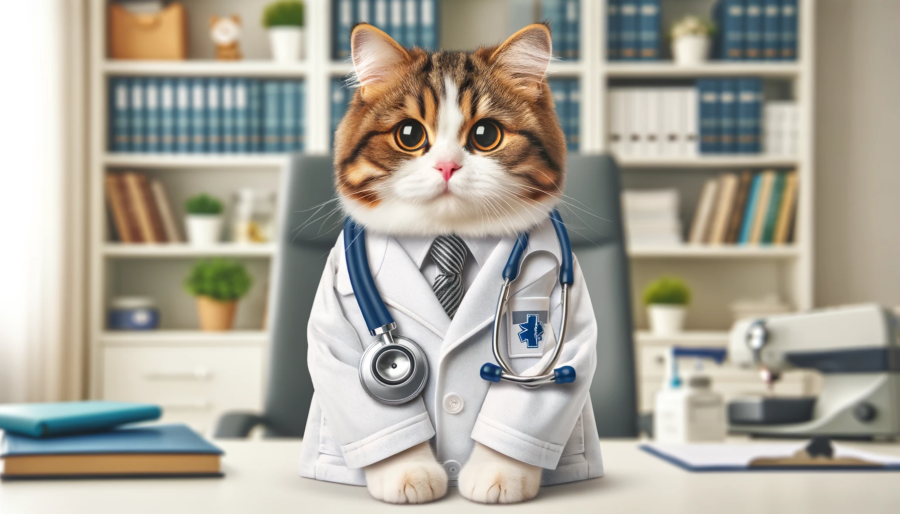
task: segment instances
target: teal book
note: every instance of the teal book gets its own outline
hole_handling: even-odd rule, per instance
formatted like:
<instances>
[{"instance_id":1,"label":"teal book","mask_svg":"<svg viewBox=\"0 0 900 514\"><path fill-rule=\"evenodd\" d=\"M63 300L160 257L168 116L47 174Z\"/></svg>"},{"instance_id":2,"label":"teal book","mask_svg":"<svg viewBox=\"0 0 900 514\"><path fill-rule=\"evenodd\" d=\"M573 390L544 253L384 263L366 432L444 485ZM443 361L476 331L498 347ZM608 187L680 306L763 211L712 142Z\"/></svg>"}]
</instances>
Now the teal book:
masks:
<instances>
[{"instance_id":1,"label":"teal book","mask_svg":"<svg viewBox=\"0 0 900 514\"><path fill-rule=\"evenodd\" d=\"M738 244L747 244L751 234L758 202L758 194L762 177L761 172L754 175L750 188L750 192L746 203L745 212L738 240Z\"/></svg>"},{"instance_id":2,"label":"teal book","mask_svg":"<svg viewBox=\"0 0 900 514\"><path fill-rule=\"evenodd\" d=\"M9 434L18 434L35 438L50 437L73 433L106 430L127 423L156 420L161 416L161 408L155 405L121 402L99 401L79 402L16 404L0 405L0 428Z\"/></svg>"},{"instance_id":3,"label":"teal book","mask_svg":"<svg viewBox=\"0 0 900 514\"><path fill-rule=\"evenodd\" d=\"M777 173L772 188L771 195L764 221L763 232L759 243L769 245L773 243L775 228L782 201L785 183L785 173Z\"/></svg>"}]
</instances>

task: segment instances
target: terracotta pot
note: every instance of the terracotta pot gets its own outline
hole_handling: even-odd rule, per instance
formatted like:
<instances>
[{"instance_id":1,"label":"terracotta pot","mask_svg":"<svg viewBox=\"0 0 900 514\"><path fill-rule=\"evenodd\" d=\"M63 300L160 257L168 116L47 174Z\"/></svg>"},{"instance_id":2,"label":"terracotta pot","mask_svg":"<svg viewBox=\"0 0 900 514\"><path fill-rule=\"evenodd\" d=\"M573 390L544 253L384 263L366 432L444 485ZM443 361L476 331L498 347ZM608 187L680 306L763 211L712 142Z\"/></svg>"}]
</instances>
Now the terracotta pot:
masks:
<instances>
[{"instance_id":1,"label":"terracotta pot","mask_svg":"<svg viewBox=\"0 0 900 514\"><path fill-rule=\"evenodd\" d=\"M237 300L227 301L219 301L207 296L197 296L196 300L199 322L202 331L227 331L233 328L237 304Z\"/></svg>"}]
</instances>

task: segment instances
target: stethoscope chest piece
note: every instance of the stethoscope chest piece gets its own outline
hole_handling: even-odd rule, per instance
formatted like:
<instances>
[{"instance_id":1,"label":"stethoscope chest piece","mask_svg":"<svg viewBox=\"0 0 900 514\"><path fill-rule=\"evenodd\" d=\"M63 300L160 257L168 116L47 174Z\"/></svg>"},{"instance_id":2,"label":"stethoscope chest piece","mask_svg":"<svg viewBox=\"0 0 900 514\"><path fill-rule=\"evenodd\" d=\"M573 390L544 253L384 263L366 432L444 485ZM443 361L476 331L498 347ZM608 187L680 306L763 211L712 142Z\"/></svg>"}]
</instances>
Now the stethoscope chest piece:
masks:
<instances>
[{"instance_id":1,"label":"stethoscope chest piece","mask_svg":"<svg viewBox=\"0 0 900 514\"><path fill-rule=\"evenodd\" d=\"M422 349L410 339L395 335L390 343L381 338L373 342L362 355L359 367L360 382L369 395L386 404L395 405L403 404L417 397L424 388L428 377L428 361Z\"/></svg>"}]
</instances>

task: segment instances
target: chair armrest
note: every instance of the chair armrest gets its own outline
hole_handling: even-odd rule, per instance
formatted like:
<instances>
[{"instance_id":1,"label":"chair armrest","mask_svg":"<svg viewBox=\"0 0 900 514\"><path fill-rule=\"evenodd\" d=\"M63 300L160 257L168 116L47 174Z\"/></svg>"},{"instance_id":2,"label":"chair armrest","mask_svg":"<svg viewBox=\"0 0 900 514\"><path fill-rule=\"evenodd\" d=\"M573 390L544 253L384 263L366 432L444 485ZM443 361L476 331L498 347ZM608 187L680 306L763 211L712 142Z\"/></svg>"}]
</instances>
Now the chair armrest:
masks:
<instances>
[{"instance_id":1,"label":"chair armrest","mask_svg":"<svg viewBox=\"0 0 900 514\"><path fill-rule=\"evenodd\" d=\"M252 429L265 422L264 418L255 413L249 412L230 412L223 414L218 420L214 434L214 438L238 439L247 437Z\"/></svg>"}]
</instances>

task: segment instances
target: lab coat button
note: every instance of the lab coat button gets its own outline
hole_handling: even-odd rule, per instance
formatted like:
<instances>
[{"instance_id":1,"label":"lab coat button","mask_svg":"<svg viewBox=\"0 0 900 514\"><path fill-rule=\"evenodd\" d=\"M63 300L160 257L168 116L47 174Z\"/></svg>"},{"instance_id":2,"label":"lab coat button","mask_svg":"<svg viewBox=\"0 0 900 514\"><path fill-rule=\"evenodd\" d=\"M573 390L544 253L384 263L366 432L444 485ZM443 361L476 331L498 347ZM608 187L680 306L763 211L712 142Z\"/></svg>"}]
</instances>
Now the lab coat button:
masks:
<instances>
[{"instance_id":1,"label":"lab coat button","mask_svg":"<svg viewBox=\"0 0 900 514\"><path fill-rule=\"evenodd\" d=\"M462 411L464 406L464 401L459 395L452 393L445 395L443 402L443 406L446 412L453 414L457 414Z\"/></svg>"},{"instance_id":2,"label":"lab coat button","mask_svg":"<svg viewBox=\"0 0 900 514\"><path fill-rule=\"evenodd\" d=\"M443 466L448 475L449 479L454 479L458 478L461 468L460 462L453 460L449 460L445 462L444 461Z\"/></svg>"}]
</instances>

